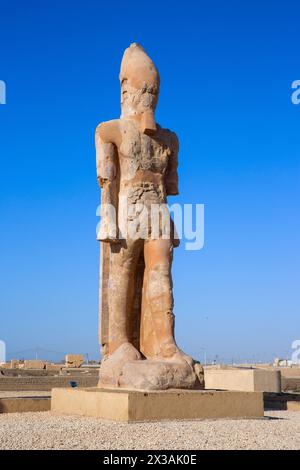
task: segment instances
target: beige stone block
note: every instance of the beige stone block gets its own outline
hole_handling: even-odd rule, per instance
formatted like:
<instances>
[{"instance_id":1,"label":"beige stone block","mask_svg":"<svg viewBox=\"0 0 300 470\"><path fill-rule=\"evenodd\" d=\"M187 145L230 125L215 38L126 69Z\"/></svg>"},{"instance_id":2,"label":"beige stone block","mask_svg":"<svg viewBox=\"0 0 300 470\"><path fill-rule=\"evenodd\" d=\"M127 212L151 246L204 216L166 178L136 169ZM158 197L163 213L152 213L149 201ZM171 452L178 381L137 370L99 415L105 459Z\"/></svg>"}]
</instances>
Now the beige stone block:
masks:
<instances>
[{"instance_id":1,"label":"beige stone block","mask_svg":"<svg viewBox=\"0 0 300 470\"><path fill-rule=\"evenodd\" d=\"M218 370L214 369L204 369L205 388L207 389L228 390L256 392L268 392L281 393L281 378L280 371L257 369L235 369L222 369Z\"/></svg>"},{"instance_id":2,"label":"beige stone block","mask_svg":"<svg viewBox=\"0 0 300 470\"><path fill-rule=\"evenodd\" d=\"M19 368L20 362L20 361L16 359L12 359L10 362L10 367L11 369L15 369Z\"/></svg>"},{"instance_id":3,"label":"beige stone block","mask_svg":"<svg viewBox=\"0 0 300 470\"><path fill-rule=\"evenodd\" d=\"M10 369L11 367L11 363L1 363L0 365L0 369Z\"/></svg>"},{"instance_id":4,"label":"beige stone block","mask_svg":"<svg viewBox=\"0 0 300 470\"><path fill-rule=\"evenodd\" d=\"M0 398L0 413L13 413L34 412L49 411L51 405L50 401L50 397L13 397L11 398Z\"/></svg>"},{"instance_id":5,"label":"beige stone block","mask_svg":"<svg viewBox=\"0 0 300 470\"><path fill-rule=\"evenodd\" d=\"M61 371L63 366L58 364L46 364L46 370L49 371L55 371L59 372Z\"/></svg>"},{"instance_id":6,"label":"beige stone block","mask_svg":"<svg viewBox=\"0 0 300 470\"><path fill-rule=\"evenodd\" d=\"M41 370L45 368L45 362L41 360L25 360L24 363L24 368L27 369L41 369Z\"/></svg>"},{"instance_id":7,"label":"beige stone block","mask_svg":"<svg viewBox=\"0 0 300 470\"><path fill-rule=\"evenodd\" d=\"M259 392L206 391L200 390L177 390L155 391L132 391L116 389L101 389L97 388L83 389L64 388L66 389L52 389L51 412L97 417L114 421L135 422L165 420L182 420L230 418L259 418L264 417L263 394Z\"/></svg>"},{"instance_id":8,"label":"beige stone block","mask_svg":"<svg viewBox=\"0 0 300 470\"><path fill-rule=\"evenodd\" d=\"M287 410L290 411L300 411L300 401L287 401Z\"/></svg>"},{"instance_id":9,"label":"beige stone block","mask_svg":"<svg viewBox=\"0 0 300 470\"><path fill-rule=\"evenodd\" d=\"M83 355L77 354L69 354L65 356L65 367L72 368L78 368L82 366L84 362L84 358Z\"/></svg>"},{"instance_id":10,"label":"beige stone block","mask_svg":"<svg viewBox=\"0 0 300 470\"><path fill-rule=\"evenodd\" d=\"M281 375L282 377L291 378L300 378L300 367L293 367L289 368L282 368L280 369Z\"/></svg>"}]
</instances>

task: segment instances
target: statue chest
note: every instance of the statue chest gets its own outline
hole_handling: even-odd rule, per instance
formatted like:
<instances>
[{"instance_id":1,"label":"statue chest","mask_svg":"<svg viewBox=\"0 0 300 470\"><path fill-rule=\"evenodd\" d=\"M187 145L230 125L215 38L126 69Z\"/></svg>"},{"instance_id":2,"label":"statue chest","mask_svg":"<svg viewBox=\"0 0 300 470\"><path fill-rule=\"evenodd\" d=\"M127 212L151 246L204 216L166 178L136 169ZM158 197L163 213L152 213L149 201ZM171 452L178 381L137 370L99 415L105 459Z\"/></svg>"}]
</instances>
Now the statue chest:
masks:
<instances>
[{"instance_id":1,"label":"statue chest","mask_svg":"<svg viewBox=\"0 0 300 470\"><path fill-rule=\"evenodd\" d=\"M123 164L131 169L131 172L142 171L150 171L156 173L164 174L167 167L169 158L171 154L171 150L167 143L162 140L159 135L154 137L143 134L136 130L129 132L125 132L120 149L122 156Z\"/></svg>"}]
</instances>

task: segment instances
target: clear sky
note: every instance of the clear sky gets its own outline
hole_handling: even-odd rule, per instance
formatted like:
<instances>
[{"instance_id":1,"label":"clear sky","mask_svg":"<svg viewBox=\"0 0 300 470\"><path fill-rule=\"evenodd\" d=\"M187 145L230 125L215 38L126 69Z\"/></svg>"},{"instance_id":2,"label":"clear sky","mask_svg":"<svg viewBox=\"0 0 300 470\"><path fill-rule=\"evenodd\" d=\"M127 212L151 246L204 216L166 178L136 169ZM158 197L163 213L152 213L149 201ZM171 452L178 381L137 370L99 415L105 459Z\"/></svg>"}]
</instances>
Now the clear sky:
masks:
<instances>
[{"instance_id":1,"label":"clear sky","mask_svg":"<svg viewBox=\"0 0 300 470\"><path fill-rule=\"evenodd\" d=\"M300 106L291 103L291 83L300 78L299 41L299 1L191 1L84 1L50 0L0 1L0 79L7 83L7 105L0 105L0 166L1 256L0 339L6 340L8 353L39 347L53 351L98 354L97 333L99 247L95 239L96 211L100 195L95 173L94 129L99 122L120 117L118 69L124 49L132 42L140 42L158 66L161 76L161 93L157 113L158 123L177 132L181 145L179 162L180 194L173 202L205 204L205 247L200 252L185 251L183 246L175 251L174 268L176 330L178 342L187 352L201 359L205 347L209 358L218 356L219 360L256 360L291 355L291 341L300 338L299 247Z\"/></svg>"}]
</instances>

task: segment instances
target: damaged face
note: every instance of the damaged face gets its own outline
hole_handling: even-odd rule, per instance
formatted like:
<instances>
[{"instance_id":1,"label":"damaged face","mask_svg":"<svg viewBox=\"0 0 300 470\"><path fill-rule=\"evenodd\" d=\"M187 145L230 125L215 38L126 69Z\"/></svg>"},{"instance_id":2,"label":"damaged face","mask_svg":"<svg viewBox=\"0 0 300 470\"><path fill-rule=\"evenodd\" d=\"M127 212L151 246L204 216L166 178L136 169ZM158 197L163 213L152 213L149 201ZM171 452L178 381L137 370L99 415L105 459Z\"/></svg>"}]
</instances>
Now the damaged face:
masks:
<instances>
[{"instance_id":1,"label":"damaged face","mask_svg":"<svg viewBox=\"0 0 300 470\"><path fill-rule=\"evenodd\" d=\"M147 134L151 134L156 131L156 127L154 115L158 99L160 82L159 74L153 62L140 45L133 43L130 47L126 49L122 60L120 73L121 89L121 100L122 116L136 116L140 117L141 127L141 131Z\"/></svg>"},{"instance_id":2,"label":"damaged face","mask_svg":"<svg viewBox=\"0 0 300 470\"><path fill-rule=\"evenodd\" d=\"M157 105L158 97L158 90L155 86L144 83L143 87L139 89L133 86L129 83L128 79L123 79L121 86L121 99L122 115L141 115L145 113L150 112L154 113Z\"/></svg>"}]
</instances>

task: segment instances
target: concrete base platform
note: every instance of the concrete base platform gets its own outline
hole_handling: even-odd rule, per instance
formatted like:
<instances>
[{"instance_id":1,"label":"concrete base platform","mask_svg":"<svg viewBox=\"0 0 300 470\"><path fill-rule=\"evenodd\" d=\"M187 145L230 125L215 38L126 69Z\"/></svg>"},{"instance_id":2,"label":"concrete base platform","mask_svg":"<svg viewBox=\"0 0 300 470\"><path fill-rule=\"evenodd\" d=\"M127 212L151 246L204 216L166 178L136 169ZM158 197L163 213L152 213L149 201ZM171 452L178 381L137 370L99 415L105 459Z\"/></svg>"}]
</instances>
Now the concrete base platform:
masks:
<instances>
[{"instance_id":1,"label":"concrete base platform","mask_svg":"<svg viewBox=\"0 0 300 470\"><path fill-rule=\"evenodd\" d=\"M51 411L64 414L68 414L97 417L110 420L128 422L135 422L169 420L217 419L222 418L260 418L264 416L263 394L259 392L247 392L188 390L147 391L136 391L94 388L82 389L74 389L69 388L65 389L52 389Z\"/></svg>"},{"instance_id":2,"label":"concrete base platform","mask_svg":"<svg viewBox=\"0 0 300 470\"><path fill-rule=\"evenodd\" d=\"M223 369L205 369L204 373L205 385L206 389L230 390L239 391L253 391L280 393L281 391L281 376L280 371L259 369L233 368L227 368Z\"/></svg>"},{"instance_id":3,"label":"concrete base platform","mask_svg":"<svg viewBox=\"0 0 300 470\"><path fill-rule=\"evenodd\" d=\"M10 397L8 398L0 398L0 413L13 413L34 412L49 411L51 407L51 397Z\"/></svg>"}]
</instances>

